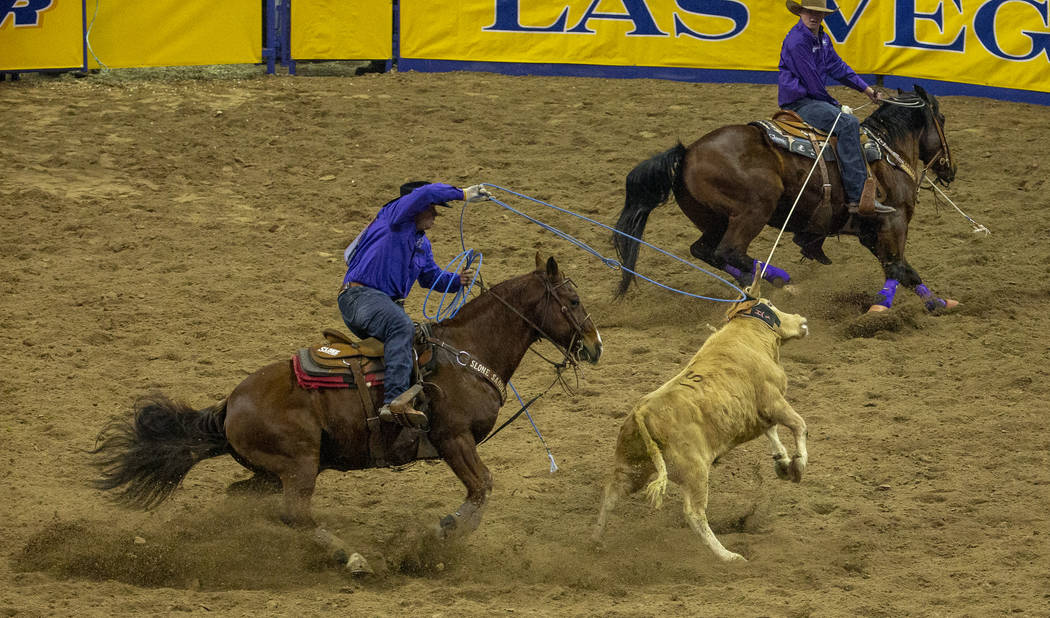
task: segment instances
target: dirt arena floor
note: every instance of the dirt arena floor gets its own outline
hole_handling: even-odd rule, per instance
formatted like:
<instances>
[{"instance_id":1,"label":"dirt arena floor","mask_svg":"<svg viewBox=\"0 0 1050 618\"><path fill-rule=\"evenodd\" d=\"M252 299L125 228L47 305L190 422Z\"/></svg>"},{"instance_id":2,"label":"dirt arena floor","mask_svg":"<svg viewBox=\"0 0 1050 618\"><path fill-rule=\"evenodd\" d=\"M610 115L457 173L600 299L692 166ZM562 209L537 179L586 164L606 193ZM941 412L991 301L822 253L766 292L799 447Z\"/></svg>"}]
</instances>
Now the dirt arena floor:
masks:
<instances>
[{"instance_id":1,"label":"dirt arena floor","mask_svg":"<svg viewBox=\"0 0 1050 618\"><path fill-rule=\"evenodd\" d=\"M552 391L533 407L533 417L560 468L552 474L543 444L523 418L480 449L496 480L482 527L464 541L414 554L406 540L459 505L465 492L446 465L421 463L407 469L321 474L314 515L375 565L377 574L360 580L327 565L309 540L278 522L278 497L226 497L225 486L248 475L228 456L196 465L171 499L147 513L117 507L89 485L96 473L87 452L107 419L128 412L138 396L160 391L200 409L222 399L250 372L319 339L322 328L342 326L335 303L344 246L403 182L414 179L497 184L612 226L623 204L623 177L641 159L722 125L765 117L773 110L775 86L407 73L386 75L213 78L41 77L0 84L2 182L0 186L0 343L5 369L0 385L0 548L0 615L209 615L894 616L1050 615L1050 439L1045 429L1050 393L1050 226L1047 206L1048 108L965 97L940 98L959 173L948 194L992 234L976 235L965 218L924 191L911 227L908 257L932 289L963 303L952 315L927 316L915 295L901 291L894 311L874 329L861 313L884 281L877 263L852 237L827 241L834 267L802 262L790 242L773 259L796 279L790 288L766 291L781 308L808 316L812 336L783 347L790 401L810 425L810 464L800 485L777 481L763 439L736 448L713 471L709 517L721 542L750 561L729 566L716 563L685 523L677 490L655 511L638 495L613 512L603 551L588 540L620 423L636 399L675 374L721 320L725 307L641 284L621 303L611 299L619 275L590 255L494 203L473 204L442 217L430 234L442 265L466 246L484 253L482 275L491 283L531 270L535 250L554 254L578 285L607 345L600 365L583 367L575 393ZM732 290L650 250L638 262L642 273L694 293L731 298ZM645 239L682 256L698 234L672 203L653 212ZM611 257L608 231L504 193L506 203L535 213ZM547 364L530 354L513 381L525 398L542 391L554 377ZM777 233L766 229L751 252L767 256ZM425 295L417 289L408 306L419 319ZM860 106L861 94L836 89L844 103Z\"/></svg>"}]
</instances>

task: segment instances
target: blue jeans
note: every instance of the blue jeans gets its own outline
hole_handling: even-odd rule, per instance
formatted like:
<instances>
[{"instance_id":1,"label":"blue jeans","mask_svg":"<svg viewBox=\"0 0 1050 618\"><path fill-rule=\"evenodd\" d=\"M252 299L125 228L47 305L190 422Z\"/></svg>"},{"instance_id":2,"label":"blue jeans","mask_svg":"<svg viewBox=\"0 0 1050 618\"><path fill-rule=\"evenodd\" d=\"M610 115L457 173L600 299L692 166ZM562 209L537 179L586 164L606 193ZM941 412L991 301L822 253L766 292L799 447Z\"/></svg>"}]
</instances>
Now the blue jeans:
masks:
<instances>
[{"instance_id":1,"label":"blue jeans","mask_svg":"<svg viewBox=\"0 0 1050 618\"><path fill-rule=\"evenodd\" d=\"M867 171L863 157L859 136L859 121L854 115L843 113L835 127L834 135L838 138L836 151L847 203L855 203L859 201L864 184L867 178ZM825 132L829 130L840 112L839 108L828 102L804 98L784 106L784 108L796 112L809 124Z\"/></svg>"},{"instance_id":2,"label":"blue jeans","mask_svg":"<svg viewBox=\"0 0 1050 618\"><path fill-rule=\"evenodd\" d=\"M373 337L383 342L385 355L384 404L388 403L409 388L412 374L413 358L412 342L414 334L414 324L403 308L381 291L363 286L349 288L339 295L338 304L343 320L352 333L361 339Z\"/></svg>"}]
</instances>

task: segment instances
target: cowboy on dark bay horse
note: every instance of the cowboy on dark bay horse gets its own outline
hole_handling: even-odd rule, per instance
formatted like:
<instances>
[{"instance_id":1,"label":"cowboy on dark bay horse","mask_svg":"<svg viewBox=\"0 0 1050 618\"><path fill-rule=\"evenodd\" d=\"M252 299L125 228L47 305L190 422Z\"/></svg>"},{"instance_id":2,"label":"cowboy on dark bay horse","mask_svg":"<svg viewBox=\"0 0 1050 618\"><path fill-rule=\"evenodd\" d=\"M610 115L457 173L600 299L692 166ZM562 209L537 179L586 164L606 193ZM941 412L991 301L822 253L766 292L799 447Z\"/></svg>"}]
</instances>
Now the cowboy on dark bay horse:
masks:
<instances>
[{"instance_id":1,"label":"cowboy on dark bay horse","mask_svg":"<svg viewBox=\"0 0 1050 618\"><path fill-rule=\"evenodd\" d=\"M894 208L876 201L874 179L868 176L859 137L859 122L856 116L841 108L839 102L828 93L825 84L828 77L865 94L875 104L881 99L881 94L868 85L836 52L822 26L825 17L837 10L828 7L828 0L787 0L787 9L800 18L784 39L779 62L778 93L778 107L797 113L807 123L826 133L834 127L833 135L837 137L836 153L840 169L847 207L850 213L870 217L893 212ZM822 250L824 235L801 232L794 237L804 256L828 265L831 261Z\"/></svg>"}]
</instances>

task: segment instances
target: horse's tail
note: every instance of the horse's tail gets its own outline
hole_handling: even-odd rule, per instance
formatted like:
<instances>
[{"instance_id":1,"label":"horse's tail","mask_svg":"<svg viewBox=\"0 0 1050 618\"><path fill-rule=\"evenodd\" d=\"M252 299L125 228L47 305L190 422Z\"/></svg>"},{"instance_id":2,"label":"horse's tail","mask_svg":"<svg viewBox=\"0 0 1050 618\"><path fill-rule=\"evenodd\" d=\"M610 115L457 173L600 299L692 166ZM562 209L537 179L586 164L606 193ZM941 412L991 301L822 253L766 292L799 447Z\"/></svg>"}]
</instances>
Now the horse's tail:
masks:
<instances>
[{"instance_id":1,"label":"horse's tail","mask_svg":"<svg viewBox=\"0 0 1050 618\"><path fill-rule=\"evenodd\" d=\"M198 411L159 395L141 399L136 403L132 418L112 420L98 435L95 449L89 452L100 457L95 463L102 475L92 483L100 490L120 489L113 499L124 505L147 509L160 503L170 496L192 467L199 461L229 452L229 443L225 434L226 400Z\"/></svg>"},{"instance_id":2,"label":"horse's tail","mask_svg":"<svg viewBox=\"0 0 1050 618\"><path fill-rule=\"evenodd\" d=\"M622 297L626 292L634 276L633 272L637 260L639 245L635 238L640 239L644 231L649 214L655 208L667 201L679 178L680 169L687 150L680 142L670 149L638 164L627 176L625 205L614 228L621 233L614 233L613 241L621 266L621 280L615 297Z\"/></svg>"},{"instance_id":3,"label":"horse's tail","mask_svg":"<svg viewBox=\"0 0 1050 618\"><path fill-rule=\"evenodd\" d=\"M666 464L658 445L652 437L646 424L645 414L648 409L647 404L643 403L632 412L639 432L640 438L654 466L656 473L652 481L647 485L645 490L647 497L654 508L661 508L668 481L668 474Z\"/></svg>"}]
</instances>

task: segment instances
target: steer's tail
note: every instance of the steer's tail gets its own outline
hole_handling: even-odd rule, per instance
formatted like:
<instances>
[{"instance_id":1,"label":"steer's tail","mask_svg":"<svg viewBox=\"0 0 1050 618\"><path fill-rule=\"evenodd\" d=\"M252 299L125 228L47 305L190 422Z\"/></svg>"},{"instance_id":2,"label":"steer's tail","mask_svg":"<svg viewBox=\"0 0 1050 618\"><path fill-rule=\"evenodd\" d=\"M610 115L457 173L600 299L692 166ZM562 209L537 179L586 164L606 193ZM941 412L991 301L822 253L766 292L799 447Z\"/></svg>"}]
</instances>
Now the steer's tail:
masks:
<instances>
[{"instance_id":1,"label":"steer's tail","mask_svg":"<svg viewBox=\"0 0 1050 618\"><path fill-rule=\"evenodd\" d=\"M656 476L646 487L645 492L647 497L654 508L660 508L667 488L668 478L666 465L658 445L653 439L647 427L645 418L648 408L645 404L637 406L633 413L640 437L656 470Z\"/></svg>"}]
</instances>

